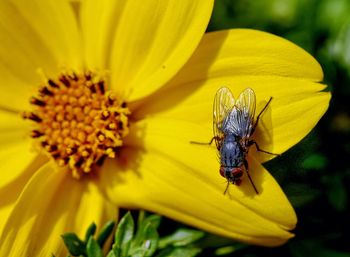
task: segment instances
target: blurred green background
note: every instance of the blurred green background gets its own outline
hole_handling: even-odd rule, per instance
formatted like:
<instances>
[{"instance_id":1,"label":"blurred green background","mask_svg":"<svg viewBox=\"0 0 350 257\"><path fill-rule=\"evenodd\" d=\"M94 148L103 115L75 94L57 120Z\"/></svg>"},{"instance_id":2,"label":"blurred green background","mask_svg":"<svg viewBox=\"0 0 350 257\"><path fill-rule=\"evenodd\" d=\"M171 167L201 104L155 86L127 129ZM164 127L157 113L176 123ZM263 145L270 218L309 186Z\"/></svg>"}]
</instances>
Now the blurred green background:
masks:
<instances>
[{"instance_id":1,"label":"blurred green background","mask_svg":"<svg viewBox=\"0 0 350 257\"><path fill-rule=\"evenodd\" d=\"M206 248L200 256L215 256L220 253L224 256L242 256L246 257L263 256L285 256L301 257L305 256L332 257L341 257L350 256L350 207L348 203L348 194L350 182L350 142L349 138L350 134L350 0L217 0L209 27L209 31L231 28L251 28L270 32L290 40L300 46L314 56L321 64L325 73L324 80L332 94L332 99L328 111L315 128L303 141L275 160L265 165L282 187L296 210L299 222L295 231L296 236L285 245L277 248L266 248L225 242L225 239L215 238L206 242L213 244L213 248ZM220 245L232 246L219 249Z\"/></svg>"}]
</instances>

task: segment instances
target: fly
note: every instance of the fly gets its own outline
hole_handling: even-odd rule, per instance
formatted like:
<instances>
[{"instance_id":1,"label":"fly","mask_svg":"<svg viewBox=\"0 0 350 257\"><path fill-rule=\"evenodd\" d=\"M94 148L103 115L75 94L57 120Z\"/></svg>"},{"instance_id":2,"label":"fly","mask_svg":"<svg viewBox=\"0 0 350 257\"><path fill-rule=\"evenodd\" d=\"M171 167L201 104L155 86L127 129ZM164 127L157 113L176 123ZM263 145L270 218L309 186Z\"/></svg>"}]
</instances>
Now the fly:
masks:
<instances>
[{"instance_id":1,"label":"fly","mask_svg":"<svg viewBox=\"0 0 350 257\"><path fill-rule=\"evenodd\" d=\"M214 99L213 110L213 128L214 136L209 143L205 143L191 142L198 144L211 144L215 140L220 162L220 173L227 181L227 185L224 194L226 194L230 183L238 186L241 185L243 172L245 170L252 186L258 195L258 191L249 173L249 166L247 160L247 156L250 148L253 144L258 151L273 155L279 155L261 149L252 137L258 124L260 117L267 108L272 100L272 96L268 101L255 120L254 119L256 107L256 99L254 91L250 88L247 88L241 93L236 101L231 91L226 87L222 87L217 92Z\"/></svg>"}]
</instances>

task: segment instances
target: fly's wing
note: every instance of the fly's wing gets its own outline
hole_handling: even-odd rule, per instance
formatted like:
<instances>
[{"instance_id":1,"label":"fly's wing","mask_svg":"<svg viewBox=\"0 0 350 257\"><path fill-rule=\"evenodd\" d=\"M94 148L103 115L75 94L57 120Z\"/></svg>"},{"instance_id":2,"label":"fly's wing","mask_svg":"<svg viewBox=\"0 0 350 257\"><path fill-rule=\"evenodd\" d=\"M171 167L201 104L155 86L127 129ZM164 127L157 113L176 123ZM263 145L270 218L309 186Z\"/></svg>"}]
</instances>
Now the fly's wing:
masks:
<instances>
[{"instance_id":1,"label":"fly's wing","mask_svg":"<svg viewBox=\"0 0 350 257\"><path fill-rule=\"evenodd\" d=\"M231 111L234 105L234 98L232 92L226 87L221 87L217 92L214 99L213 112L213 127L214 137L217 148L217 149L221 149L222 141L224 137L225 126L228 115Z\"/></svg>"},{"instance_id":2,"label":"fly's wing","mask_svg":"<svg viewBox=\"0 0 350 257\"><path fill-rule=\"evenodd\" d=\"M236 102L234 107L230 113L229 118L228 126L230 132L242 138L251 136L254 120L255 111L256 107L256 99L254 91L250 88L247 88L240 94Z\"/></svg>"}]
</instances>

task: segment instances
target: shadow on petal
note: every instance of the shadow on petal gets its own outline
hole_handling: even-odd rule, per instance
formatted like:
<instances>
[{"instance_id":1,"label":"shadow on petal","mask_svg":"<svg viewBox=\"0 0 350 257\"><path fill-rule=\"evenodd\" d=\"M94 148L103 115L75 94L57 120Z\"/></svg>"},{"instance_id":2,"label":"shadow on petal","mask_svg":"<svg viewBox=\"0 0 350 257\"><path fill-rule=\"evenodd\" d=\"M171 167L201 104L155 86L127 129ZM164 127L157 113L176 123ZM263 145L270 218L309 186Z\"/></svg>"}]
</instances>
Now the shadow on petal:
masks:
<instances>
[{"instance_id":1,"label":"shadow on petal","mask_svg":"<svg viewBox=\"0 0 350 257\"><path fill-rule=\"evenodd\" d=\"M243 187L231 186L230 190L231 198L223 195L224 185L217 172L212 171L212 180L206 180L206 165L202 164L202 172L195 169L186 163L181 162L168 156L166 152L148 150L139 152L133 148L124 149L121 159L130 158L130 160L121 164L113 160L106 163L104 170L101 174L101 181L110 199L118 205L127 208L141 208L164 215L179 221L213 233L260 245L273 246L282 244L292 236L287 230L294 226L295 222L293 210L284 195L268 173L252 165L255 180L262 185L258 186L263 193L253 196L251 185L246 181ZM140 163L135 167L132 163L136 155ZM273 213L284 214L277 216ZM250 192L248 196L245 192ZM215 158L212 162L216 162Z\"/></svg>"}]
</instances>

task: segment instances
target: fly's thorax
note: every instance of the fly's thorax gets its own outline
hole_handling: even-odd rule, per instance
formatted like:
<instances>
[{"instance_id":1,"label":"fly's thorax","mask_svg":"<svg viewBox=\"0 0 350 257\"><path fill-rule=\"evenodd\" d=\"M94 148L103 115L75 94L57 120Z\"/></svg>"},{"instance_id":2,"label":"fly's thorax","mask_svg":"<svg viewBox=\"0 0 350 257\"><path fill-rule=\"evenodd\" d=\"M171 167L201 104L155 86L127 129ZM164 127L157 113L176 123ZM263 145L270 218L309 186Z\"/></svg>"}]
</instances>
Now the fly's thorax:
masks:
<instances>
[{"instance_id":1,"label":"fly's thorax","mask_svg":"<svg viewBox=\"0 0 350 257\"><path fill-rule=\"evenodd\" d=\"M221 165L225 167L229 167L233 168L240 167L243 165L243 161L245 157L243 149L239 141L235 135L231 134L227 134L229 135L226 135L223 141L220 151L220 159Z\"/></svg>"}]
</instances>

